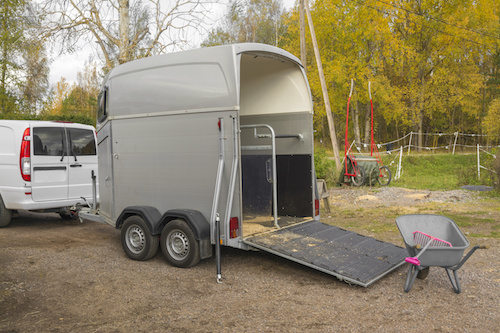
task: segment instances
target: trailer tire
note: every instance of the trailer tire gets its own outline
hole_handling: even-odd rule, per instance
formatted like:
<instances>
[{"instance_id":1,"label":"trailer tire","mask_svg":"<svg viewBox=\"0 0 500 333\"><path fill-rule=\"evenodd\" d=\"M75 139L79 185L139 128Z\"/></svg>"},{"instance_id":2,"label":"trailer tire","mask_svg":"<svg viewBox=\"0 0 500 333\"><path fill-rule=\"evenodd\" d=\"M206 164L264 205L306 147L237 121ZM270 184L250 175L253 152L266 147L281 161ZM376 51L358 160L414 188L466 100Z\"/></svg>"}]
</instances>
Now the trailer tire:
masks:
<instances>
[{"instance_id":1,"label":"trailer tire","mask_svg":"<svg viewBox=\"0 0 500 333\"><path fill-rule=\"evenodd\" d=\"M352 184L357 187L361 186L364 184L365 180L365 172L364 168L360 165L357 165L356 168L358 169L358 173L354 176L351 177ZM355 173L355 170L354 171Z\"/></svg>"},{"instance_id":2,"label":"trailer tire","mask_svg":"<svg viewBox=\"0 0 500 333\"><path fill-rule=\"evenodd\" d=\"M383 186L388 186L391 181L392 175L390 169L386 166L382 166L379 170L379 176L377 179L380 185Z\"/></svg>"},{"instance_id":3,"label":"trailer tire","mask_svg":"<svg viewBox=\"0 0 500 333\"><path fill-rule=\"evenodd\" d=\"M3 200L0 195L0 227L4 227L8 226L11 220L12 215L12 211L6 208L4 204Z\"/></svg>"},{"instance_id":4,"label":"trailer tire","mask_svg":"<svg viewBox=\"0 0 500 333\"><path fill-rule=\"evenodd\" d=\"M171 221L165 225L161 233L161 250L166 260L172 265L176 267L187 268L196 265L200 260L199 244L192 229L184 220L177 219Z\"/></svg>"},{"instance_id":5,"label":"trailer tire","mask_svg":"<svg viewBox=\"0 0 500 333\"><path fill-rule=\"evenodd\" d=\"M121 232L121 242L124 250L128 257L135 260L144 261L152 258L158 251L159 239L158 235L151 235L148 227L143 218L137 215L134 215L129 217L124 221Z\"/></svg>"}]
</instances>

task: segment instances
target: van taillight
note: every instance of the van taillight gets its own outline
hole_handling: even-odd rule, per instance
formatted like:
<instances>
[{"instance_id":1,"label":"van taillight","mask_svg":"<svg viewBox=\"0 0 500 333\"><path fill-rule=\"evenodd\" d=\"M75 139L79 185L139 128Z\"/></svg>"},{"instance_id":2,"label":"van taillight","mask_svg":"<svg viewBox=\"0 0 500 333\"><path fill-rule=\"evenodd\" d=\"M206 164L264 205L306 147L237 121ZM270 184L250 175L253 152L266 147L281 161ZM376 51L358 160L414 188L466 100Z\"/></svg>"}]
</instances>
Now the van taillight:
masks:
<instances>
[{"instance_id":1,"label":"van taillight","mask_svg":"<svg viewBox=\"0 0 500 333\"><path fill-rule=\"evenodd\" d=\"M315 216L321 215L320 214L320 204L319 199L315 199Z\"/></svg>"},{"instance_id":2,"label":"van taillight","mask_svg":"<svg viewBox=\"0 0 500 333\"><path fill-rule=\"evenodd\" d=\"M239 222L237 217L233 217L231 218L230 219L230 238L237 238L239 235Z\"/></svg>"},{"instance_id":3,"label":"van taillight","mask_svg":"<svg viewBox=\"0 0 500 333\"><path fill-rule=\"evenodd\" d=\"M30 130L28 127L24 132L21 146L20 157L20 170L22 177L25 181L31 181L31 173L30 138Z\"/></svg>"}]
</instances>

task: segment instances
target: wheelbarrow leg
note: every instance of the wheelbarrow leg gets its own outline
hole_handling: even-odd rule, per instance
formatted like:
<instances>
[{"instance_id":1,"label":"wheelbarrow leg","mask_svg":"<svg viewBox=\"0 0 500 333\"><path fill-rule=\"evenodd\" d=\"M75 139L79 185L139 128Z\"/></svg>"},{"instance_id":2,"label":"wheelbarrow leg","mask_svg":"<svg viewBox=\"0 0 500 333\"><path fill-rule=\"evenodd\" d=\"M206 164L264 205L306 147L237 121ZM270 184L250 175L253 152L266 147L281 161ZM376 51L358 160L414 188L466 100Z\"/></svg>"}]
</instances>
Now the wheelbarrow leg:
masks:
<instances>
[{"instance_id":1,"label":"wheelbarrow leg","mask_svg":"<svg viewBox=\"0 0 500 333\"><path fill-rule=\"evenodd\" d=\"M461 288L457 273L457 271L469 258L477 249L483 249L487 247L483 246L479 246L477 245L472 248L468 253L456 266L452 267L445 267L446 272L452 285L454 292L458 294L461 293ZM453 271L453 276L452 278L451 271Z\"/></svg>"},{"instance_id":2,"label":"wheelbarrow leg","mask_svg":"<svg viewBox=\"0 0 500 333\"><path fill-rule=\"evenodd\" d=\"M410 264L405 285L404 290L406 293L410 291L419 272L418 268L414 265Z\"/></svg>"},{"instance_id":3,"label":"wheelbarrow leg","mask_svg":"<svg viewBox=\"0 0 500 333\"><path fill-rule=\"evenodd\" d=\"M456 269L445 268L445 270L447 274L452 285L453 289L455 293L460 294L461 292L461 288L459 280ZM454 279L452 276L451 271L453 271L453 273Z\"/></svg>"}]
</instances>

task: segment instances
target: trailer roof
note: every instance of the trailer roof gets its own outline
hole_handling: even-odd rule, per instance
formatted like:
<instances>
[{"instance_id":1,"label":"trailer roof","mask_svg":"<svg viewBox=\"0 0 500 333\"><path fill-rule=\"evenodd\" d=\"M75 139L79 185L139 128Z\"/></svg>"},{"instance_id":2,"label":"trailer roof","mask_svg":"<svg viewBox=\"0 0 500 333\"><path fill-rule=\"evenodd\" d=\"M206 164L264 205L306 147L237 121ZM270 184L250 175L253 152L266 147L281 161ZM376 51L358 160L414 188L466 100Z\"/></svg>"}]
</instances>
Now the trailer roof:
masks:
<instances>
[{"instance_id":1,"label":"trailer roof","mask_svg":"<svg viewBox=\"0 0 500 333\"><path fill-rule=\"evenodd\" d=\"M181 63L191 63L204 62L210 59L215 59L222 63L226 61L232 64L234 60L233 56L245 53L261 53L268 56L277 55L290 60L302 67L300 60L292 54L280 48L265 44L255 43L241 43L239 44L223 45L169 53L151 57L143 58L129 62L116 67L111 71L108 79L132 72L160 66L173 65Z\"/></svg>"},{"instance_id":2,"label":"trailer roof","mask_svg":"<svg viewBox=\"0 0 500 333\"><path fill-rule=\"evenodd\" d=\"M310 112L312 108L308 106L311 100L309 87L300 60L289 52L273 46L254 43L226 45L176 52L132 61L114 68L105 80L103 86L109 90L107 114L113 116L130 116L138 114L195 110L239 110L241 106L242 85L255 83L256 79L268 86L273 85L279 87L272 93L281 96L282 104L280 109L298 108ZM258 76L245 74L248 79L242 78L241 66L245 66L247 74L249 67L262 70ZM243 65L242 54L249 56ZM292 103L289 96L299 96ZM263 64L262 59L267 59L269 64ZM269 96L266 101L275 100ZM249 88L244 91L248 96ZM263 65L269 66L263 71ZM277 103L273 101L273 108Z\"/></svg>"}]
</instances>

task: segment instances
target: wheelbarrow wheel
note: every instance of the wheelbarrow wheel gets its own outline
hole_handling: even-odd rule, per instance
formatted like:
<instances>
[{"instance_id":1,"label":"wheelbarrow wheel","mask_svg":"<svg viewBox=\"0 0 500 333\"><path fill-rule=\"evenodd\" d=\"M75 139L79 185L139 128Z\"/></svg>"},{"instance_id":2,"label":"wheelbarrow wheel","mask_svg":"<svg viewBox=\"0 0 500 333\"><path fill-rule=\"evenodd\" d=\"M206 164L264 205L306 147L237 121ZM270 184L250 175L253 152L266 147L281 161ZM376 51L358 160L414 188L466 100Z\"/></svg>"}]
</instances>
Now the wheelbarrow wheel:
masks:
<instances>
[{"instance_id":1,"label":"wheelbarrow wheel","mask_svg":"<svg viewBox=\"0 0 500 333\"><path fill-rule=\"evenodd\" d=\"M364 185L363 184L365 180L365 172L364 168L360 165L357 165L354 171L356 175L357 176L351 176L351 180L353 185L358 187L362 185Z\"/></svg>"},{"instance_id":2,"label":"wheelbarrow wheel","mask_svg":"<svg viewBox=\"0 0 500 333\"><path fill-rule=\"evenodd\" d=\"M419 279L424 280L428 276L430 269L430 267L427 267L423 269L418 272L417 277Z\"/></svg>"},{"instance_id":3,"label":"wheelbarrow wheel","mask_svg":"<svg viewBox=\"0 0 500 333\"><path fill-rule=\"evenodd\" d=\"M382 166L379 170L379 176L377 179L380 185L383 186L388 186L391 181L391 177L392 177L390 169L386 166Z\"/></svg>"}]
</instances>

